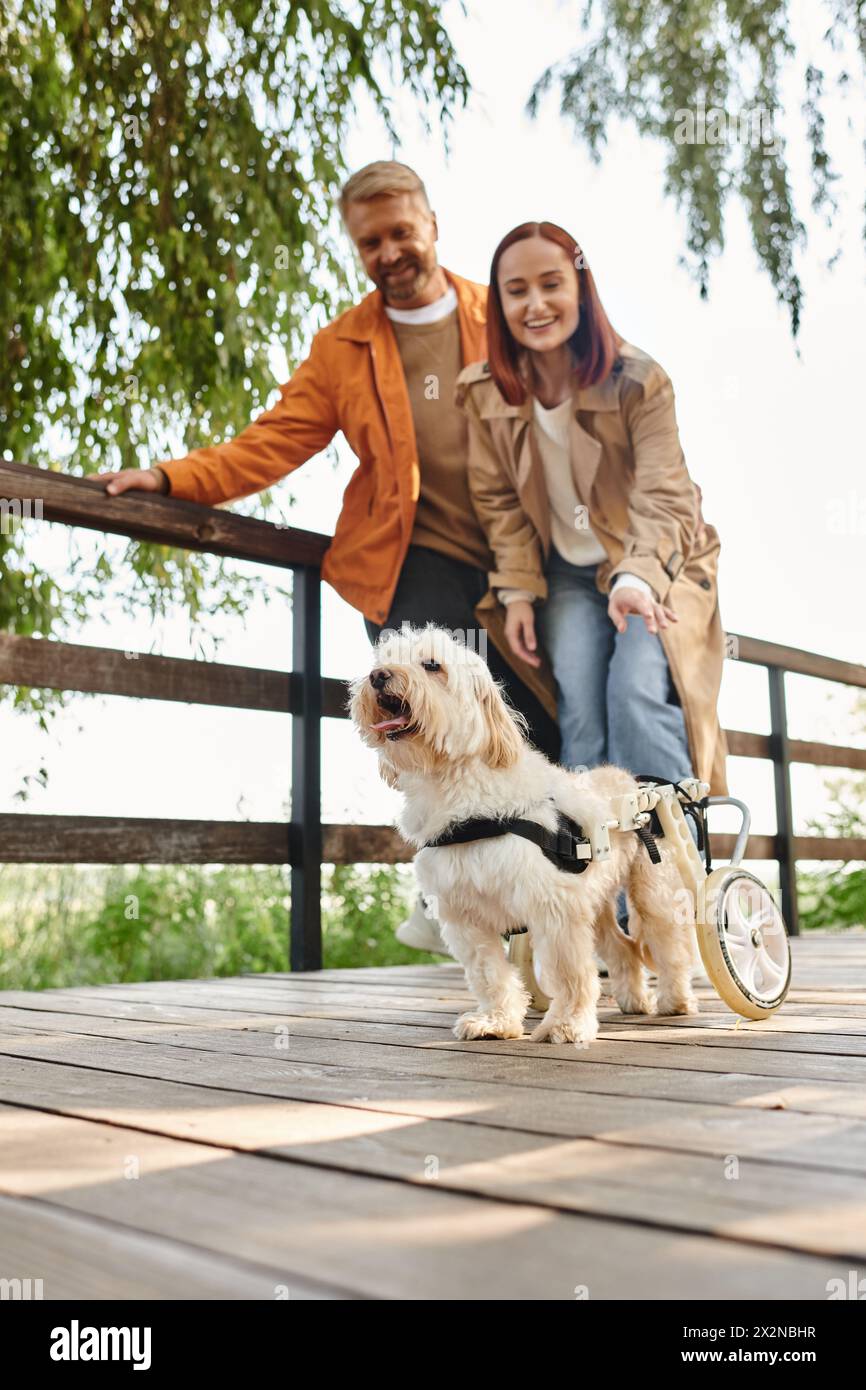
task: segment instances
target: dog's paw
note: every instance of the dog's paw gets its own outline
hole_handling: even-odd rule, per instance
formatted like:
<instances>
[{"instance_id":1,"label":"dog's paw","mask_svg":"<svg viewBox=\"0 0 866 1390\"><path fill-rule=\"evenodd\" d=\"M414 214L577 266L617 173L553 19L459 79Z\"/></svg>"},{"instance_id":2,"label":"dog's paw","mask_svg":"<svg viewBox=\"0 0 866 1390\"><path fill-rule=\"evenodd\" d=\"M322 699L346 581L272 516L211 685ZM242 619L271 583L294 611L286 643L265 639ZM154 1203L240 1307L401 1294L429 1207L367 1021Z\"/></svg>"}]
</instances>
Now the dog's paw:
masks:
<instances>
[{"instance_id":1,"label":"dog's paw","mask_svg":"<svg viewBox=\"0 0 866 1390\"><path fill-rule=\"evenodd\" d=\"M616 1001L623 1015L650 1015L656 1013L656 1001L648 994L629 991L622 991L615 994Z\"/></svg>"},{"instance_id":2,"label":"dog's paw","mask_svg":"<svg viewBox=\"0 0 866 1390\"><path fill-rule=\"evenodd\" d=\"M579 1048L584 1048L596 1039L598 1032L598 1019L594 1016L579 1016L571 1019L553 1018L545 1017L530 1034L531 1042L547 1042L558 1044L570 1042Z\"/></svg>"},{"instance_id":3,"label":"dog's paw","mask_svg":"<svg viewBox=\"0 0 866 1390\"><path fill-rule=\"evenodd\" d=\"M487 1037L494 1038L522 1038L524 1033L522 1020L518 1020L500 1011L493 1011L488 1013L477 1013L467 1012L459 1017L453 1027L454 1035L461 1040L470 1040Z\"/></svg>"},{"instance_id":4,"label":"dog's paw","mask_svg":"<svg viewBox=\"0 0 866 1390\"><path fill-rule=\"evenodd\" d=\"M699 1012L699 1007L696 998L691 994L687 996L679 995L660 995L656 999L655 1013L660 1017L675 1016L696 1016Z\"/></svg>"}]
</instances>

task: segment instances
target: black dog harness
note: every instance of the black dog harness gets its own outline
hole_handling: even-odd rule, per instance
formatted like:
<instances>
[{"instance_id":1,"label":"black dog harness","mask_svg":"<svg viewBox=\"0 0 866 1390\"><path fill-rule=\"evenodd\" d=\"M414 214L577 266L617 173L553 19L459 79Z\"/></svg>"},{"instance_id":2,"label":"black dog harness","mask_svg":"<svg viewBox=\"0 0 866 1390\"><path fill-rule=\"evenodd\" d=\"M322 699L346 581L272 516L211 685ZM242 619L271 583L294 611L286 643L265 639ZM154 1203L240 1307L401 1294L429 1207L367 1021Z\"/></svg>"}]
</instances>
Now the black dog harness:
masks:
<instances>
[{"instance_id":1,"label":"black dog harness","mask_svg":"<svg viewBox=\"0 0 866 1390\"><path fill-rule=\"evenodd\" d=\"M423 848L447 847L512 834L518 835L537 845L548 860L565 873L582 873L591 861L591 844L580 825L561 810L557 810L558 830L553 832L533 821L516 817L499 819L473 818L458 822L434 839L426 843ZM653 864L662 862L656 839L663 837L663 830L655 809L647 825L634 829ZM699 849L705 854L708 870L710 866L709 847L706 819L707 799L697 802L685 797L684 812L695 818L699 834ZM635 780L639 783L664 783L665 779L640 774Z\"/></svg>"},{"instance_id":2,"label":"black dog harness","mask_svg":"<svg viewBox=\"0 0 866 1390\"><path fill-rule=\"evenodd\" d=\"M591 860L591 842L577 822L558 809L558 830L553 832L533 821L516 817L499 819L471 818L454 824L434 839L427 842L422 848L446 847L500 837L506 834L516 834L537 845L545 856L559 870L569 873L583 873ZM653 864L661 863L661 855L656 842L664 834L657 813L652 811L650 823L634 829ZM701 843L709 865L709 839L706 828L706 800L700 804L691 802L683 809L694 814L699 828ZM506 937L525 933L529 928L522 926L506 931ZM643 775L636 778L638 782L664 782L660 778Z\"/></svg>"},{"instance_id":3,"label":"black dog harness","mask_svg":"<svg viewBox=\"0 0 866 1390\"><path fill-rule=\"evenodd\" d=\"M446 847L511 834L519 835L537 845L548 860L565 873L581 873L587 868L591 857L590 841L583 833L582 828L562 811L558 811L558 831L551 831L533 821L519 818L494 819L476 818L458 822L422 848Z\"/></svg>"}]
</instances>

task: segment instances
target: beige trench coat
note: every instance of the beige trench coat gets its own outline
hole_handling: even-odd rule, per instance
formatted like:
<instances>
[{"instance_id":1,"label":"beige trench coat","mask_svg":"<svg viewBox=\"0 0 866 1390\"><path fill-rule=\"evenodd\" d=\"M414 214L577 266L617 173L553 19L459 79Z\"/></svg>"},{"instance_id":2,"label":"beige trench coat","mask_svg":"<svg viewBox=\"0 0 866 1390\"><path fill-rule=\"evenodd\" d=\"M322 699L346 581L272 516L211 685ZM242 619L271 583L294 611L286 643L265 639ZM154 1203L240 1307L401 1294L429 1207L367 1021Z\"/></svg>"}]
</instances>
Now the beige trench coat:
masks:
<instances>
[{"instance_id":1,"label":"beige trench coat","mask_svg":"<svg viewBox=\"0 0 866 1390\"><path fill-rule=\"evenodd\" d=\"M711 794L726 795L726 745L716 709L725 652L725 635L720 618L717 587L719 536L709 525L697 544L698 494L686 468L677 430L672 383L662 368L644 352L625 342L620 349L621 367L599 386L575 390L569 449L578 500L588 508L588 522L608 554L595 575L598 590L606 595L616 574L626 571L646 579L661 602L673 608L680 620L659 632L684 714L693 765L698 776L711 784ZM474 363L458 376L456 399L469 419L469 484L474 505L496 561L487 592L474 612L503 656L556 719L557 687L547 655L535 669L511 653L504 632L505 611L494 590L511 587L528 590L542 600L547 597L545 570L551 544L550 505L534 429L531 397L518 407L507 404L492 379L487 363Z\"/></svg>"}]
</instances>

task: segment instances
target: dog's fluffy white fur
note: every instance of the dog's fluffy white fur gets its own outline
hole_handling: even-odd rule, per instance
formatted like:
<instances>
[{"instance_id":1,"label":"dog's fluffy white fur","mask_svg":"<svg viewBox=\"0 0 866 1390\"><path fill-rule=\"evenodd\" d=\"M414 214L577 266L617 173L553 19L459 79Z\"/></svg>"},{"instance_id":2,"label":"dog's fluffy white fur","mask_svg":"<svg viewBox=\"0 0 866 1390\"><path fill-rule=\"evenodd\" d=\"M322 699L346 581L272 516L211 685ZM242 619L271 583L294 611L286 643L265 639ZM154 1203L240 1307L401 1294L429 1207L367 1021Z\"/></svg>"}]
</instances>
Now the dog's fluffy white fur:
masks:
<instances>
[{"instance_id":1,"label":"dog's fluffy white fur","mask_svg":"<svg viewBox=\"0 0 866 1390\"><path fill-rule=\"evenodd\" d=\"M529 927L537 981L552 1003L530 1039L587 1046L597 1035L598 972L594 957L596 948L607 963L612 991L623 1013L691 1014L698 1011L690 981L695 961L693 920L688 920L681 879L666 850L661 864L654 866L634 833L610 831L612 856L575 875L560 871L533 843L513 834L452 847L422 848L455 822L470 818L527 818L556 830L558 808L583 825L591 815L607 814L607 797L637 788L630 774L610 764L582 774L553 764L525 740L526 720L506 702L485 661L445 631L432 625L382 634L370 671L351 684L350 714L364 742L378 752L380 776L405 797L397 825L405 839L419 849L415 862L420 889L436 912L446 944L463 967L478 1006L458 1019L453 1030L458 1038L521 1038L530 996L503 949L502 932L521 926ZM628 890L630 936L620 932L614 916L619 888ZM649 994L644 961L654 965L659 979L655 998Z\"/></svg>"}]
</instances>

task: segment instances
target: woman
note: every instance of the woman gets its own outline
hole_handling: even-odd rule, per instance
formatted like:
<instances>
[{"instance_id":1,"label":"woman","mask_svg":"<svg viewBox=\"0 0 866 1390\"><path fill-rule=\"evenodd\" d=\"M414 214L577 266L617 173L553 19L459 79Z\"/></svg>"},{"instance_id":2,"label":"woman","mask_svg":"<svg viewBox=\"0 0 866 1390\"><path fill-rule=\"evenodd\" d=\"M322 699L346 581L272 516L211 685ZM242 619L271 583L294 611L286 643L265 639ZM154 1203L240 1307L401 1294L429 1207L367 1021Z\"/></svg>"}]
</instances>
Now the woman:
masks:
<instances>
[{"instance_id":1,"label":"woman","mask_svg":"<svg viewBox=\"0 0 866 1390\"><path fill-rule=\"evenodd\" d=\"M637 773L677 780L694 774L710 783L713 794L725 794L725 744L715 711L725 650L716 589L719 536L701 520L699 495L686 469L678 435L671 382L658 363L614 332L601 305L591 273L574 238L552 223L519 225L502 240L493 257L488 302L488 361L466 368L458 377L457 396L470 421L469 481L472 499L497 562L485 603L505 605L505 635L513 653L551 687L540 642L551 662L565 766L593 766L608 760Z\"/></svg>"}]
</instances>

